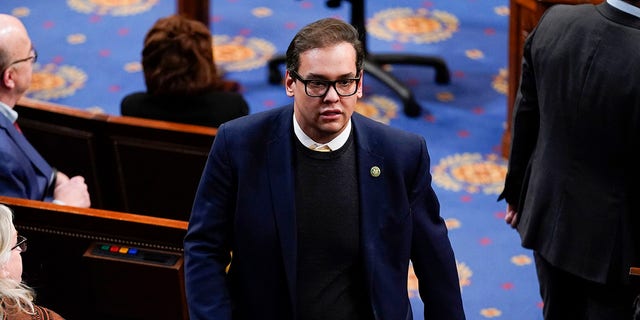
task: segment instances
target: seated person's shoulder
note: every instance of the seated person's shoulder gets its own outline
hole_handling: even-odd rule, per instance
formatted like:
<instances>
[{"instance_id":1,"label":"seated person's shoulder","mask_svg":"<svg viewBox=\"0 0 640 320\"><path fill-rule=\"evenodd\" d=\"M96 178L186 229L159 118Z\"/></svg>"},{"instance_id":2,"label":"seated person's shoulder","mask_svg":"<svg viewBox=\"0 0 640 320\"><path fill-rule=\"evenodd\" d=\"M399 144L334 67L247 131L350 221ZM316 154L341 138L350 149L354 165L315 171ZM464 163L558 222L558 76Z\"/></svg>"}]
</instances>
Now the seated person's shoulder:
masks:
<instances>
[{"instance_id":1,"label":"seated person's shoulder","mask_svg":"<svg viewBox=\"0 0 640 320\"><path fill-rule=\"evenodd\" d=\"M36 320L34 319L43 320L64 320L64 318L55 312L49 309L40 306L34 305L34 314L29 314L25 312L14 314L9 314L3 319L10 320Z\"/></svg>"},{"instance_id":2,"label":"seated person's shoulder","mask_svg":"<svg viewBox=\"0 0 640 320\"><path fill-rule=\"evenodd\" d=\"M36 306L37 313L40 313L40 317L36 317L35 319L54 320L64 320L64 318L54 311L51 310L44 307Z\"/></svg>"},{"instance_id":3,"label":"seated person's shoulder","mask_svg":"<svg viewBox=\"0 0 640 320\"><path fill-rule=\"evenodd\" d=\"M121 101L120 108L121 106L121 112L123 115L127 115L127 113L132 112L129 110L134 110L141 105L145 104L150 97L147 93L143 92L137 92L126 95Z\"/></svg>"},{"instance_id":4,"label":"seated person's shoulder","mask_svg":"<svg viewBox=\"0 0 640 320\"><path fill-rule=\"evenodd\" d=\"M219 91L217 92L213 92L208 98L212 100L213 104L221 107L225 107L234 109L243 116L249 114L249 107L247 101L241 93L233 92L229 92Z\"/></svg>"}]
</instances>

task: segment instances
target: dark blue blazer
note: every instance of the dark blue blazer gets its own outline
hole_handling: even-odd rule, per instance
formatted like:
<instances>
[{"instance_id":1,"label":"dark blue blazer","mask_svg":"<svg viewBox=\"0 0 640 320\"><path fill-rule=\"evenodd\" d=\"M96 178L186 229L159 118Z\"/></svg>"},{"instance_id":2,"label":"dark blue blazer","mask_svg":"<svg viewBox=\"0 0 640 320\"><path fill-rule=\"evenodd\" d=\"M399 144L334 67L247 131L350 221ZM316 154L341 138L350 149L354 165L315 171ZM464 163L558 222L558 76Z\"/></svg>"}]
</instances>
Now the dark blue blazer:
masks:
<instances>
[{"instance_id":1,"label":"dark blue blazer","mask_svg":"<svg viewBox=\"0 0 640 320\"><path fill-rule=\"evenodd\" d=\"M6 117L0 113L0 195L36 200L53 201L53 191L50 187L53 180L53 170L50 165L46 162L21 133L17 131L12 122Z\"/></svg>"},{"instance_id":2,"label":"dark blue blazer","mask_svg":"<svg viewBox=\"0 0 640 320\"><path fill-rule=\"evenodd\" d=\"M230 121L219 128L198 189L185 240L185 276L190 319L296 319L296 225L293 154L292 105ZM443 220L439 214L439 203L431 186L430 163L424 137L395 129L355 113L352 117L357 155L361 218L361 246L365 279L375 319L413 319L407 288L407 278L410 258L419 281L420 295L425 305L425 319L464 319L455 260ZM382 170L379 176L372 175L370 171L375 165ZM229 273L224 270L230 261L230 250L233 256Z\"/></svg>"}]
</instances>

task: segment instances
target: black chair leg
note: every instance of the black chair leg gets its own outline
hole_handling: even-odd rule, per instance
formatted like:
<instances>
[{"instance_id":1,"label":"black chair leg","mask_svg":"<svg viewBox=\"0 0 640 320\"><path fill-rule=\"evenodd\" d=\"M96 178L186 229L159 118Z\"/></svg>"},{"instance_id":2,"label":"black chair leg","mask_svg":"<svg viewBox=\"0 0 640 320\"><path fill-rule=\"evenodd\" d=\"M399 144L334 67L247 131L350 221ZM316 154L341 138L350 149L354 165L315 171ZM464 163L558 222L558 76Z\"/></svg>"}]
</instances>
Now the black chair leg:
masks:
<instances>
[{"instance_id":1,"label":"black chair leg","mask_svg":"<svg viewBox=\"0 0 640 320\"><path fill-rule=\"evenodd\" d=\"M410 90L396 78L391 74L385 71L377 64L365 58L364 65L364 71L370 74L392 89L399 96L402 101L405 114L410 117L416 117L420 115L422 111L421 106L416 101L411 90Z\"/></svg>"},{"instance_id":2,"label":"black chair leg","mask_svg":"<svg viewBox=\"0 0 640 320\"><path fill-rule=\"evenodd\" d=\"M273 57L268 61L268 79L269 83L274 84L278 84L282 83L283 76L279 69L280 65L286 64L286 57L283 55L277 55Z\"/></svg>"},{"instance_id":3,"label":"black chair leg","mask_svg":"<svg viewBox=\"0 0 640 320\"><path fill-rule=\"evenodd\" d=\"M367 59L379 65L390 64L424 66L433 67L436 73L435 78L436 83L441 84L450 84L450 74L446 62L441 58L433 56L423 56L407 54L369 54Z\"/></svg>"}]
</instances>

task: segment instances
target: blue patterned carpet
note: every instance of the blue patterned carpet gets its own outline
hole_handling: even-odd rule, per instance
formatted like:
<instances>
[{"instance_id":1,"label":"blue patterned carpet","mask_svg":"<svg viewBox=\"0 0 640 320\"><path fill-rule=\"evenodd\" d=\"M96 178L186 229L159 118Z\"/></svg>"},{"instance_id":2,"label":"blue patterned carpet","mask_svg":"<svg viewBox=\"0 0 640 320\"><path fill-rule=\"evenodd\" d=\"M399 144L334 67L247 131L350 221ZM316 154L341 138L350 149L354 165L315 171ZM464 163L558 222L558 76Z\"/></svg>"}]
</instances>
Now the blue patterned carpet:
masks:
<instances>
[{"instance_id":1,"label":"blue patterned carpet","mask_svg":"<svg viewBox=\"0 0 640 320\"><path fill-rule=\"evenodd\" d=\"M396 66L391 70L413 90L417 99L428 112L418 119L404 116L398 97L371 77L365 76L365 97L358 106L358 111L378 120L425 136L431 153L435 188L440 198L443 218L447 219L451 239L457 258L467 319L541 319L541 305L531 253L521 248L516 233L502 221L506 204L496 202L497 193L501 190L506 168L501 158L499 145L506 118L506 96L507 38L509 7L507 0L404 0L400 1L367 1L368 47L372 53L404 52L439 55L447 61L452 77L451 85L435 85L433 70L425 67ZM27 27L40 56L35 69L34 82L29 97L110 114L119 114L119 102L129 92L145 90L139 60L143 36L157 18L175 13L175 0L1 0L0 11L20 17ZM212 2L211 23L215 44L215 57L230 79L239 81L253 113L289 103L282 86L268 84L265 63L274 54L283 52L296 31L307 23L322 17L333 16L349 20L349 3L337 9L326 8L324 0L273 0L269 1L217 0ZM421 320L423 307L417 295L417 283L411 278L408 284L416 318Z\"/></svg>"}]
</instances>

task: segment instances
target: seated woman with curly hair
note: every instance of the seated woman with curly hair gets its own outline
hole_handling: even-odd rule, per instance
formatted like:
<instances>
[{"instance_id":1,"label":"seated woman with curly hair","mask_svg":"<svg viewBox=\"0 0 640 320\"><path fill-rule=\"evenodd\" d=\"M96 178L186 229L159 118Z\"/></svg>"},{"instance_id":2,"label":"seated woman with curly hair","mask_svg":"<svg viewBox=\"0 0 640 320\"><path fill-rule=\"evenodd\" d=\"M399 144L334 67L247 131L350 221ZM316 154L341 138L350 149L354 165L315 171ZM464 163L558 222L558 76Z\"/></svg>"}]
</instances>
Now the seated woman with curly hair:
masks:
<instances>
[{"instance_id":1,"label":"seated woman with curly hair","mask_svg":"<svg viewBox=\"0 0 640 320\"><path fill-rule=\"evenodd\" d=\"M27 238L18 235L13 222L13 213L10 208L4 205L0 204L0 319L7 320L28 320L32 319L47 320L59 320L63 319L60 315L50 310L40 306L35 305L33 302L35 295L33 290L22 282L22 262L21 253L25 252L27 247Z\"/></svg>"},{"instance_id":2,"label":"seated woman with curly hair","mask_svg":"<svg viewBox=\"0 0 640 320\"><path fill-rule=\"evenodd\" d=\"M212 35L207 27L200 22L176 15L158 19L146 35L142 55L142 63L147 91L129 94L121 102L121 115L216 127L227 121L249 114L249 107L242 95L237 92L239 87L237 83L223 80L217 73L213 57Z\"/></svg>"}]
</instances>

